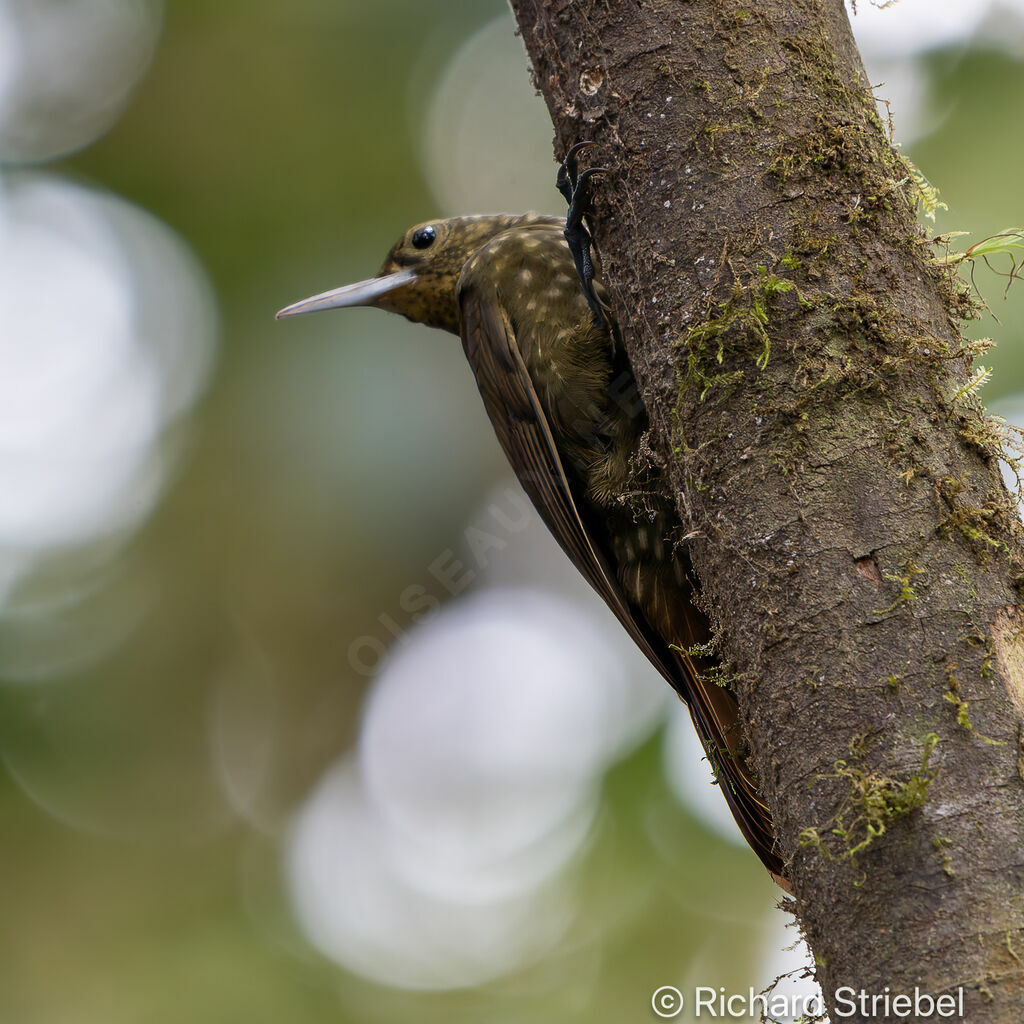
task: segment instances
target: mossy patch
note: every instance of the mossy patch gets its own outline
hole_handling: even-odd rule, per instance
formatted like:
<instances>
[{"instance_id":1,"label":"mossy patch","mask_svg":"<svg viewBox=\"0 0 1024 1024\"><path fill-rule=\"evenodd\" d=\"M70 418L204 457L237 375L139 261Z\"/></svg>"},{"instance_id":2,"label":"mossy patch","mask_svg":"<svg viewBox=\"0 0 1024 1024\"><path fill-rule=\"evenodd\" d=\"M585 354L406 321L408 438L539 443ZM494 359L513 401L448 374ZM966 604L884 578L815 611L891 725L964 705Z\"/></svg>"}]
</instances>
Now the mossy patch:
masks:
<instances>
[{"instance_id":1,"label":"mossy patch","mask_svg":"<svg viewBox=\"0 0 1024 1024\"><path fill-rule=\"evenodd\" d=\"M988 744L995 746L1001 746L1005 745L1003 741L999 741L979 733L975 728L969 716L969 704L963 697L959 681L955 674L956 665L947 669L947 687L943 694L943 699L952 706L956 717L957 725L962 729L972 734L977 738Z\"/></svg>"},{"instance_id":2,"label":"mossy patch","mask_svg":"<svg viewBox=\"0 0 1024 1024\"><path fill-rule=\"evenodd\" d=\"M892 603L884 608L874 610L873 614L882 616L890 614L902 606L917 600L917 594L912 582L915 577L923 574L924 570L919 567L912 561L908 561L903 575L885 573L885 579L900 584L900 589Z\"/></svg>"},{"instance_id":3,"label":"mossy patch","mask_svg":"<svg viewBox=\"0 0 1024 1024\"><path fill-rule=\"evenodd\" d=\"M980 561L985 562L996 552L1012 553L1007 538L1016 535L1020 528L1013 502L1005 491L982 501L972 498L969 475L941 477L934 482L934 491L944 513L938 534L945 537L960 535L970 543Z\"/></svg>"},{"instance_id":4,"label":"mossy patch","mask_svg":"<svg viewBox=\"0 0 1024 1024\"><path fill-rule=\"evenodd\" d=\"M703 402L711 389L735 382L746 377L743 370L719 370L729 352L754 349L753 363L759 371L765 369L771 356L771 338L768 331L770 307L779 296L796 290L795 283L770 272L764 265L758 265L756 279L745 286L737 280L729 297L716 305L707 319L689 329L679 343L686 353L685 367L680 376L680 402L685 401L696 388L698 401Z\"/></svg>"},{"instance_id":5,"label":"mossy patch","mask_svg":"<svg viewBox=\"0 0 1024 1024\"><path fill-rule=\"evenodd\" d=\"M952 841L946 838L937 836L932 840L932 845L944 873L951 878L955 877L955 872L953 868L952 859L948 849L952 846Z\"/></svg>"},{"instance_id":6,"label":"mossy patch","mask_svg":"<svg viewBox=\"0 0 1024 1024\"><path fill-rule=\"evenodd\" d=\"M920 767L905 779L899 780L883 774L868 772L850 765L844 760L836 761L832 772L818 777L822 779L837 779L846 781L849 787L835 815L825 828L808 827L801 832L799 840L801 846L814 848L830 859L853 861L889 828L896 821L907 816L926 802L930 786L939 770L929 762L939 739L938 734L932 733L925 736Z\"/></svg>"}]
</instances>

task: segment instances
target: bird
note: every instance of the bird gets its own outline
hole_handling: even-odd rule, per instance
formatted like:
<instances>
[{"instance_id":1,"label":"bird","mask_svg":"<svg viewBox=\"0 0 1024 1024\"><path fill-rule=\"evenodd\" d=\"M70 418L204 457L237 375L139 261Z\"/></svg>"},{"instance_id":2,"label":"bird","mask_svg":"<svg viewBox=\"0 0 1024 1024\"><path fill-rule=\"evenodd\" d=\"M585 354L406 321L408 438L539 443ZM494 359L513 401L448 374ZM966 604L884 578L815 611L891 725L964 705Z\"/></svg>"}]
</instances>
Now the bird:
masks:
<instances>
[{"instance_id":1,"label":"bird","mask_svg":"<svg viewBox=\"0 0 1024 1024\"><path fill-rule=\"evenodd\" d=\"M278 319L325 310L361 306L379 308L459 336L496 436L522 487L559 545L658 671L687 704L698 735L739 829L776 882L791 892L776 842L773 824L745 750L736 700L722 680L706 615L697 606L698 589L680 521L659 468L639 455L649 422L604 286L594 275L589 219L591 181L604 167L578 171L578 154L590 144L582 141L569 150L555 181L569 205L566 218L537 213L464 216L418 223L396 241L375 277L318 294L279 310Z\"/></svg>"}]
</instances>

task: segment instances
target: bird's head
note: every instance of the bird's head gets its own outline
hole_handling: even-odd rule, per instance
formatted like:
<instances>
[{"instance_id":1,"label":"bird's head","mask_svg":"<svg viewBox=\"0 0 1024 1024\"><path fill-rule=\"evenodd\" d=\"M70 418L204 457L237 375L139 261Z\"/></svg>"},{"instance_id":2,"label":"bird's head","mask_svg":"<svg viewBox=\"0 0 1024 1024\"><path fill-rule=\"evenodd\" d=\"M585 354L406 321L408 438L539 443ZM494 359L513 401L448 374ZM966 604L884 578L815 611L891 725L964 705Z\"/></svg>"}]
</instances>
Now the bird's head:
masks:
<instances>
[{"instance_id":1,"label":"bird's head","mask_svg":"<svg viewBox=\"0 0 1024 1024\"><path fill-rule=\"evenodd\" d=\"M558 219L540 214L511 215L501 214L435 220L419 224L409 229L392 248L376 277L316 295L284 308L277 313L278 319L322 310L359 306L370 306L398 313L413 321L459 333L457 287L460 275L470 257L495 236L510 228L537 223L554 223Z\"/></svg>"}]
</instances>

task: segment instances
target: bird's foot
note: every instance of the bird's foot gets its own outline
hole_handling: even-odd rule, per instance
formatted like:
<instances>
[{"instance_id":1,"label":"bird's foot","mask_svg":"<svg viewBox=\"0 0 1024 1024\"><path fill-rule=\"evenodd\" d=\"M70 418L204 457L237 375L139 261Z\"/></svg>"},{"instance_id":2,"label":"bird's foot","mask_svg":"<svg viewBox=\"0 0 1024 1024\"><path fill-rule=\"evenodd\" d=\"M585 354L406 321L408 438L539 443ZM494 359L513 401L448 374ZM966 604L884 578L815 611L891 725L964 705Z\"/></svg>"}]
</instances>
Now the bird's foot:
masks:
<instances>
[{"instance_id":1,"label":"bird's foot","mask_svg":"<svg viewBox=\"0 0 1024 1024\"><path fill-rule=\"evenodd\" d=\"M593 287L592 238L583 221L584 216L591 212L591 192L590 179L595 175L608 172L604 167L590 168L580 173L578 169L578 155L581 150L595 144L585 141L576 144L569 150L559 170L556 185L568 204L564 235L571 251L582 287L589 306L594 314L595 326L601 328L605 326L603 309Z\"/></svg>"},{"instance_id":2,"label":"bird's foot","mask_svg":"<svg viewBox=\"0 0 1024 1024\"><path fill-rule=\"evenodd\" d=\"M564 198L567 204L571 205L574 192L578 183L578 154L583 150L596 145L589 141L582 141L572 146L559 168L556 180L556 186Z\"/></svg>"}]
</instances>

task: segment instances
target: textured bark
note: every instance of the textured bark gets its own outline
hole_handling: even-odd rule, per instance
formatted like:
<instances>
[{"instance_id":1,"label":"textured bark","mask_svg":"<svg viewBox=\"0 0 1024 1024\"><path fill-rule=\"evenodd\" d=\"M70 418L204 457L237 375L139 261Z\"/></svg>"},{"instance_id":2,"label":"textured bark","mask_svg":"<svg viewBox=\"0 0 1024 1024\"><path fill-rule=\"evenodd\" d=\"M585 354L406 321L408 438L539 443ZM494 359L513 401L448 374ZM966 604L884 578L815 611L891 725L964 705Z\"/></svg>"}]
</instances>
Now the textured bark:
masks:
<instances>
[{"instance_id":1,"label":"textured bark","mask_svg":"<svg viewBox=\"0 0 1024 1024\"><path fill-rule=\"evenodd\" d=\"M731 0L512 0L535 75L553 118L559 155L581 138L595 141L593 162L608 165L592 220L606 284L651 416L653 452L668 468L720 655L730 669L751 750L796 890L795 910L815 953L827 1002L841 985L870 993L951 992L964 985L967 1020L1019 1023L1024 1005L1024 754L1024 642L1017 610L1022 552L1015 506L997 476L998 433L966 388L972 357L957 328L972 302L936 264L914 216L919 194L876 111L841 0L766 0L753 7Z\"/></svg>"}]
</instances>

